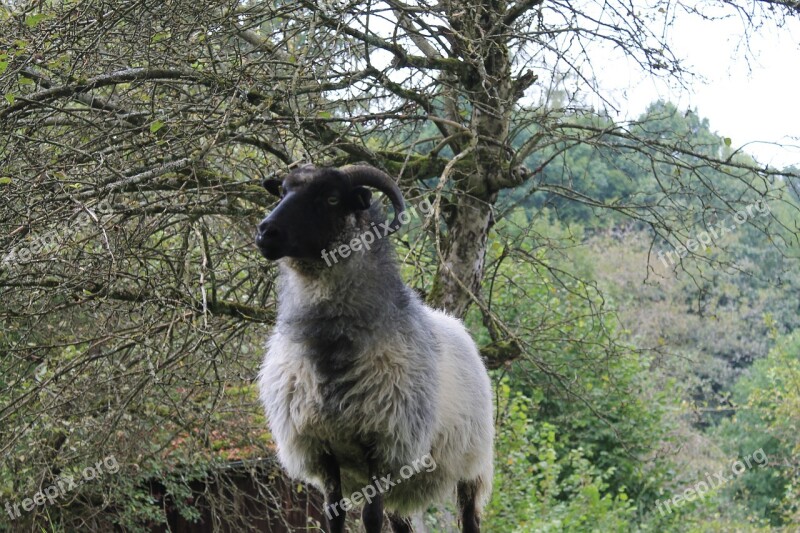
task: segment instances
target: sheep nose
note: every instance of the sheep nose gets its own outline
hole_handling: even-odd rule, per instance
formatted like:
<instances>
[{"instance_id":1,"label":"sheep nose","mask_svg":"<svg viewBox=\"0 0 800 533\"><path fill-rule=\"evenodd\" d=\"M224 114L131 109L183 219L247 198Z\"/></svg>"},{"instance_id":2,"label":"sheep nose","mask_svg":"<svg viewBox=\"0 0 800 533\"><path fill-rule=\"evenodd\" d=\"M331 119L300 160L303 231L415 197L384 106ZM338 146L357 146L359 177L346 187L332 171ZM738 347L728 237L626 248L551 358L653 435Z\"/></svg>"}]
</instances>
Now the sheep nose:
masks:
<instances>
[{"instance_id":1,"label":"sheep nose","mask_svg":"<svg viewBox=\"0 0 800 533\"><path fill-rule=\"evenodd\" d=\"M258 227L258 233L256 237L256 244L261 245L266 241L273 240L277 240L280 235L280 231L273 222L266 219L260 223Z\"/></svg>"}]
</instances>

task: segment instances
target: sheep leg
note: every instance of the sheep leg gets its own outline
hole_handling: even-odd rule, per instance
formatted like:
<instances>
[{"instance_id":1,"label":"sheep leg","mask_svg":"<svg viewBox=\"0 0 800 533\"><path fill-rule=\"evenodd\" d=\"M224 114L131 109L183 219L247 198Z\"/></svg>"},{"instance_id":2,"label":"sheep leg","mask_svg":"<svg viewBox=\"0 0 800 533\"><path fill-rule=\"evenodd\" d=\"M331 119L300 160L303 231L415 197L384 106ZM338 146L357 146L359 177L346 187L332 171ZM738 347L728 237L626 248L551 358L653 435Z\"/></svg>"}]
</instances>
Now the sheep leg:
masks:
<instances>
[{"instance_id":1,"label":"sheep leg","mask_svg":"<svg viewBox=\"0 0 800 533\"><path fill-rule=\"evenodd\" d=\"M394 533L414 533L411 526L410 519L398 516L394 514L389 514L389 520L390 524Z\"/></svg>"},{"instance_id":2,"label":"sheep leg","mask_svg":"<svg viewBox=\"0 0 800 533\"><path fill-rule=\"evenodd\" d=\"M340 503L342 499L341 486L341 477L339 465L335 457L331 454L327 454L322 457L322 462L326 497L325 512L328 523L328 533L344 533L344 529L346 516L346 510L340 508Z\"/></svg>"},{"instance_id":3,"label":"sheep leg","mask_svg":"<svg viewBox=\"0 0 800 533\"><path fill-rule=\"evenodd\" d=\"M375 480L379 474L375 465L375 461L368 458L368 477L374 481L369 485L376 490L370 492L376 493L366 503L362 511L362 521L365 527L366 533L381 533L384 517L382 496L379 487L375 486Z\"/></svg>"},{"instance_id":4,"label":"sheep leg","mask_svg":"<svg viewBox=\"0 0 800 533\"><path fill-rule=\"evenodd\" d=\"M480 533L480 520L477 512L475 499L476 495L476 486L474 481L460 481L457 487L458 505L461 515L462 533Z\"/></svg>"}]
</instances>

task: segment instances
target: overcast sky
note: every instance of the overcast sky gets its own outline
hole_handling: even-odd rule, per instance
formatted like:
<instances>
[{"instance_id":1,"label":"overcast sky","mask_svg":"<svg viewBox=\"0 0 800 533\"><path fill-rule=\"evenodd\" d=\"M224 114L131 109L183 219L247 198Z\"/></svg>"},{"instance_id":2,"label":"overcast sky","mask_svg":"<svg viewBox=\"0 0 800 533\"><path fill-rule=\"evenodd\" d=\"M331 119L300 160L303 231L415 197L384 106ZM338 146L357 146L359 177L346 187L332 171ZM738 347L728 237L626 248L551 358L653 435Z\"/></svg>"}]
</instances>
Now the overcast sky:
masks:
<instances>
[{"instance_id":1,"label":"overcast sky","mask_svg":"<svg viewBox=\"0 0 800 533\"><path fill-rule=\"evenodd\" d=\"M800 21L794 20L779 30L768 23L750 35L749 55L742 40L742 22L736 17L720 21L702 21L696 17L678 16L671 32L674 53L685 61L685 65L705 79L691 79L689 91L668 87L663 81L631 77L632 68L621 63L606 69L597 69L602 87L617 87L614 101L621 114L620 118L634 118L644 110L649 103L660 98L671 101L681 109L696 108L700 116L709 119L712 130L723 136L731 138L734 147L745 145L744 151L754 155L759 162L779 168L793 164L800 167Z\"/></svg>"}]
</instances>

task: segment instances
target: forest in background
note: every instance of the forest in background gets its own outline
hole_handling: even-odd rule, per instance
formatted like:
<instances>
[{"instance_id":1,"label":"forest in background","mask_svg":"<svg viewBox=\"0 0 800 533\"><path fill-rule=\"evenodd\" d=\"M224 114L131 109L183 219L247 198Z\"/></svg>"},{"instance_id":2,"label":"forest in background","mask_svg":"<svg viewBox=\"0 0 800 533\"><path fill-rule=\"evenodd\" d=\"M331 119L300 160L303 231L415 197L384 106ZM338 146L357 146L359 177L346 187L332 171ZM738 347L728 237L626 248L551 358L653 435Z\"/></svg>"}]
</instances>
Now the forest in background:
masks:
<instances>
[{"instance_id":1,"label":"forest in background","mask_svg":"<svg viewBox=\"0 0 800 533\"><path fill-rule=\"evenodd\" d=\"M487 531L762 531L791 528L800 521L800 360L799 169L761 166L703 119L701 111L657 101L638 119L623 124L564 90L536 90L549 79L581 80L552 57L531 52L537 45L569 58L575 49L558 35L619 42L644 68L677 76L681 65L644 30L658 14L593 16L590 7L546 2L479 2L464 10L454 4L305 4L138 2L62 2L51 5L20 4L2 15L0 168L2 263L0 267L0 504L16 503L93 464L117 467L16 518L0 508L0 531L147 530L164 521L167 506L190 520L198 519L196 481L213 478L224 488L232 463L259 478L273 448L253 385L275 310L275 267L259 258L252 244L253 227L274 202L257 183L303 161L337 165L365 160L397 177L411 205L428 198L435 207L433 218L418 219L394 239L406 281L432 303L464 318L490 368L497 396L495 491L483 522ZM245 530L253 518L232 505L224 489L201 494L219 519ZM452 512L433 508L424 518L431 531L452 531ZM765 1L766 17L796 16L791 4ZM265 480L258 494L266 501L279 500ZM391 31L363 24L364 17L380 17ZM393 58L380 66L375 49Z\"/></svg>"},{"instance_id":2,"label":"forest in background","mask_svg":"<svg viewBox=\"0 0 800 533\"><path fill-rule=\"evenodd\" d=\"M506 411L508 433L502 431L500 457L510 458L500 470L497 516L503 516L499 530L520 531L566 530L721 531L769 530L797 524L798 439L796 435L799 377L800 270L794 243L787 255L775 250L771 236L745 223L745 219L775 217L787 228L797 227L798 182L778 180L772 185L786 191L785 203L755 205L745 217L727 219L708 215L713 221L677 243L654 239L647 225L542 191L515 191L503 200L504 219L497 231L519 240L520 246L494 245L487 290L508 307L508 322L530 324L538 357L546 364L574 373L571 385L560 384L538 368L509 366ZM631 195L656 197L658 188L645 158L623 157L611 150L570 147L541 179L550 183L583 181L595 200L624 204ZM727 139L713 132L698 110L681 110L659 101L640 119L654 136L675 140L690 137L701 139L710 152L727 150ZM710 262L685 261L692 251L678 252L691 238L699 242L696 251ZM761 467L740 471L738 461L761 450ZM687 489L694 489L689 503L664 504ZM537 256L537 269L513 259L516 253ZM521 507L512 513L508 495L527 485L516 501ZM533 466L524 452L526 437L536 451ZM734 186L725 176L710 171L703 177Z\"/></svg>"}]
</instances>

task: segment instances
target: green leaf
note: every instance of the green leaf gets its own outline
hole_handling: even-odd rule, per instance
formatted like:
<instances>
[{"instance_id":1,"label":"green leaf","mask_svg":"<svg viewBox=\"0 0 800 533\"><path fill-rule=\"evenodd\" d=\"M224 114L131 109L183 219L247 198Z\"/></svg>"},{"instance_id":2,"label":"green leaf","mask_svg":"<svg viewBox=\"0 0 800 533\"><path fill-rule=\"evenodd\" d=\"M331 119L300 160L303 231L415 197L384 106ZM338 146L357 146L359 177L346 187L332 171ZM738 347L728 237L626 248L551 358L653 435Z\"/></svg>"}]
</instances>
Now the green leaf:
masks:
<instances>
[{"instance_id":1,"label":"green leaf","mask_svg":"<svg viewBox=\"0 0 800 533\"><path fill-rule=\"evenodd\" d=\"M0 61L0 74L4 73L6 70L8 66L8 61Z\"/></svg>"},{"instance_id":2,"label":"green leaf","mask_svg":"<svg viewBox=\"0 0 800 533\"><path fill-rule=\"evenodd\" d=\"M12 182L12 178L10 177L0 177L0 185L6 185L11 183Z\"/></svg>"},{"instance_id":3,"label":"green leaf","mask_svg":"<svg viewBox=\"0 0 800 533\"><path fill-rule=\"evenodd\" d=\"M726 137L723 139L725 146L730 147L732 143L732 139L730 137Z\"/></svg>"},{"instance_id":4,"label":"green leaf","mask_svg":"<svg viewBox=\"0 0 800 533\"><path fill-rule=\"evenodd\" d=\"M37 26L41 22L47 19L51 15L39 13L41 14L32 15L25 18L25 24L30 28Z\"/></svg>"},{"instance_id":5,"label":"green leaf","mask_svg":"<svg viewBox=\"0 0 800 533\"><path fill-rule=\"evenodd\" d=\"M161 129L164 125L164 122L160 120L157 120L152 123L151 124L149 128L151 133L155 133Z\"/></svg>"},{"instance_id":6,"label":"green leaf","mask_svg":"<svg viewBox=\"0 0 800 533\"><path fill-rule=\"evenodd\" d=\"M21 85L35 85L35 81L31 79L23 76L21 76L17 82Z\"/></svg>"},{"instance_id":7,"label":"green leaf","mask_svg":"<svg viewBox=\"0 0 800 533\"><path fill-rule=\"evenodd\" d=\"M15 97L14 94L10 93L6 93L4 97L7 102L11 105L13 105L15 101Z\"/></svg>"},{"instance_id":8,"label":"green leaf","mask_svg":"<svg viewBox=\"0 0 800 533\"><path fill-rule=\"evenodd\" d=\"M153 43L157 43L163 40L167 39L171 37L171 33L167 31L165 32L159 32L153 35L151 39L152 44Z\"/></svg>"},{"instance_id":9,"label":"green leaf","mask_svg":"<svg viewBox=\"0 0 800 533\"><path fill-rule=\"evenodd\" d=\"M63 54L47 62L48 68L52 69L56 69L64 67L69 63L70 56L67 54Z\"/></svg>"}]
</instances>

